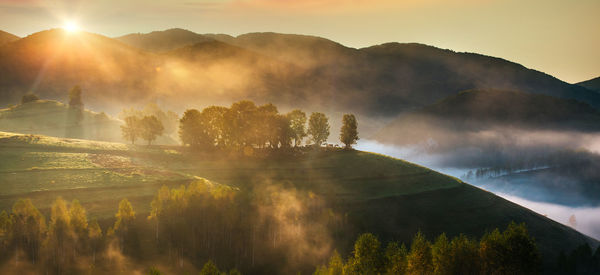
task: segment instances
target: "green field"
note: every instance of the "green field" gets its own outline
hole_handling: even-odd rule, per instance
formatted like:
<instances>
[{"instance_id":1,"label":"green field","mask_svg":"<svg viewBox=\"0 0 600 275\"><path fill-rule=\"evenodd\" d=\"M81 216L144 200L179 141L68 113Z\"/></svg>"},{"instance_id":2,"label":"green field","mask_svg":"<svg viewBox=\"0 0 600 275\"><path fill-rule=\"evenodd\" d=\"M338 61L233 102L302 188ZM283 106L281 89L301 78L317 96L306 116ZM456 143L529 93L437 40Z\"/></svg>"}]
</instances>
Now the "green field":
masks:
<instances>
[{"instance_id":1,"label":"green field","mask_svg":"<svg viewBox=\"0 0 600 275\"><path fill-rule=\"evenodd\" d=\"M113 217L120 199L127 197L141 217L145 217L150 209L150 202L160 185L176 186L190 182L199 176L215 183L229 185L243 192L261 184L273 184L313 193L323 198L333 210L344 215L347 226L335 236L336 246L346 253L358 234L371 231L385 240L409 241L419 229L432 238L445 231L450 237L462 233L479 237L488 230L505 227L510 221L525 222L536 239L546 262L551 263L562 249L569 250L585 242L597 245L596 241L536 213L453 178L411 163L382 155L358 151L309 151L293 156L249 157L233 157L216 154L204 155L189 152L186 148L174 146L139 146L6 133L0 133L0 209L9 209L18 198L31 198L34 204L46 214L50 203L59 195L67 200L79 199L90 215L108 221Z\"/></svg>"}]
</instances>

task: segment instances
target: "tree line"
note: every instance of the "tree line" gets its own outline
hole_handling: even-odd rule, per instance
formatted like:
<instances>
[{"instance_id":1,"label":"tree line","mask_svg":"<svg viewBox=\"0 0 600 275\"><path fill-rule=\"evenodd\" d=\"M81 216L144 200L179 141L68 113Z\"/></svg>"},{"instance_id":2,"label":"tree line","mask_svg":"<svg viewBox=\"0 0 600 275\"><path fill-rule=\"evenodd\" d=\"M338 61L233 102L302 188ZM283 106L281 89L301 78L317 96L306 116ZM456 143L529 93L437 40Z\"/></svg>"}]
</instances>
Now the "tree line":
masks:
<instances>
[{"instance_id":1,"label":"tree line","mask_svg":"<svg viewBox=\"0 0 600 275\"><path fill-rule=\"evenodd\" d=\"M308 142L320 146L327 140L330 134L329 118L323 113L314 112L307 118L306 112L296 109L284 114L280 114L277 107L271 103L259 106L251 101L246 100L233 103L229 108L218 106L209 106L201 111L194 109L187 109L180 120L179 135L182 143L202 150L221 149L235 149L240 150L247 147L260 148L289 148L301 145L304 139L308 136ZM357 122L355 116L347 113L344 117L340 137L340 141L345 144L345 148L349 148L358 141Z\"/></svg>"},{"instance_id":2,"label":"tree line","mask_svg":"<svg viewBox=\"0 0 600 275\"><path fill-rule=\"evenodd\" d=\"M94 269L107 270L112 265L111 251L116 251L129 258L143 260L147 249L155 250L163 261L175 267L182 268L189 262L205 274L227 274L216 266L226 267L230 274L239 274L239 270L250 273L277 273L283 270L306 270L307 266L318 266L314 274L535 274L540 272L541 259L534 240L529 234L524 224L511 223L503 232L497 229L487 233L478 240L462 235L449 239L442 233L431 243L421 232L415 235L409 247L392 241L384 249L376 236L368 233L359 236L350 255L345 259L335 251L326 265L319 266L322 258L316 260L297 258L307 256L302 246L318 246L322 240L318 236L337 227L348 226L311 194L298 195L292 199L279 189L268 192L238 192L233 188L200 180L187 185L174 188L163 187L158 190L151 203L151 210L148 216L139 216L127 199L121 199L113 221L102 229L96 220L88 220L85 208L76 200L69 203L59 197L52 203L48 221L29 199L20 199L13 205L11 213L0 211L0 259L4 262L10 258L14 266L33 266L39 273L54 274L82 273ZM572 274L587 274L600 271L600 247L595 252L585 244L569 254L561 253L554 271ZM301 210L285 209L288 205L296 205L300 199ZM151 274L161 274L157 268L150 268Z\"/></svg>"},{"instance_id":3,"label":"tree line","mask_svg":"<svg viewBox=\"0 0 600 275\"><path fill-rule=\"evenodd\" d=\"M271 103L258 106L252 101L244 100L232 104L229 108L220 106L210 106L201 110L193 109L186 110L179 121L178 134L183 145L190 146L195 149L207 151L219 149L236 150L241 151L250 148L268 148L275 149L296 147L302 145L304 139L308 137L308 142L320 146L329 138L330 132L329 118L323 113L314 112L307 118L306 112L296 109L284 114L280 114L277 107ZM123 138L133 143L140 138L146 140L149 144L163 134L163 120L155 115L144 115L132 110L124 110L122 132ZM357 121L354 115L346 113L343 117L343 125L340 131L340 141L349 149L358 140Z\"/></svg>"},{"instance_id":4,"label":"tree line","mask_svg":"<svg viewBox=\"0 0 600 275\"><path fill-rule=\"evenodd\" d=\"M541 261L539 253L534 240L530 237L524 224L517 224L513 222L502 232L497 229L484 235L479 241L461 235L449 240L445 234L439 235L433 243L427 240L423 234L419 232L415 235L409 248L396 242L390 242L384 250L377 237L370 233L361 234L356 241L351 254L345 261L336 250L326 264L316 269L315 275L372 274L514 274L535 274L540 273Z\"/></svg>"}]
</instances>

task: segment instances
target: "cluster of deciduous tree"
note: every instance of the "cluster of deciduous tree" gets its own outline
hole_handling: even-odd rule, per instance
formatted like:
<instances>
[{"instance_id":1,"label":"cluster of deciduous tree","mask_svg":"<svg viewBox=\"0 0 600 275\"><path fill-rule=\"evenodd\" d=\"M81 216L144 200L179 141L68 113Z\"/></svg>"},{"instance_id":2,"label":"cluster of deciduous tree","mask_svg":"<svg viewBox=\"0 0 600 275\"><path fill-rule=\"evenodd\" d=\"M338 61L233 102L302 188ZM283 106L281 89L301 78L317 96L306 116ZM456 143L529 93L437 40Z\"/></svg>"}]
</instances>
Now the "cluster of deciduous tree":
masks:
<instances>
[{"instance_id":1,"label":"cluster of deciduous tree","mask_svg":"<svg viewBox=\"0 0 600 275\"><path fill-rule=\"evenodd\" d=\"M69 204L59 197L51 206L50 217L48 221L28 199L21 199L14 204L10 214L5 211L0 213L0 242L2 258L13 257L16 265L23 261L25 266L28 262L48 273L62 274L76 272L84 262L94 264L96 260L96 253L103 248L104 241L101 229L96 221L88 222L86 211L76 199Z\"/></svg>"},{"instance_id":2,"label":"cluster of deciduous tree","mask_svg":"<svg viewBox=\"0 0 600 275\"><path fill-rule=\"evenodd\" d=\"M128 109L123 109L119 115L119 118L126 122L123 128L123 137L127 140L133 142L139 138L146 139L146 137L152 138L149 134L153 131L147 131L144 134L144 128L149 129L158 129L157 124L158 126L157 120L162 125L163 131L155 131L156 136L168 136L176 139L177 130L179 122L179 117L175 112L162 110L156 103L148 103L141 109L130 108ZM156 121L149 122L151 121L142 122L147 117L155 117ZM147 127L149 126L155 126L153 127Z\"/></svg>"},{"instance_id":3,"label":"cluster of deciduous tree","mask_svg":"<svg viewBox=\"0 0 600 275\"><path fill-rule=\"evenodd\" d=\"M163 134L164 128L163 124L158 120L156 116L152 115L140 118L136 116L129 116L124 119L125 123L121 128L123 138L129 141L133 144L135 144L135 141L140 138L146 140L149 146L158 136L161 136Z\"/></svg>"},{"instance_id":4,"label":"cluster of deciduous tree","mask_svg":"<svg viewBox=\"0 0 600 275\"><path fill-rule=\"evenodd\" d=\"M269 104L257 106L252 101L240 101L232 104L229 108L217 106L211 106L202 110L190 109L186 111L180 121L179 133L182 143L203 150L218 149L228 149L241 150L245 148L286 148L301 145L304 138L308 136L311 143L320 145L328 139L330 127L327 116L323 113L315 112L310 115L307 128L307 116L302 110L294 110L286 114L280 114L276 106ZM356 118L352 115L345 115L344 120L344 125L340 139L348 147L355 143L358 137Z\"/></svg>"},{"instance_id":5,"label":"cluster of deciduous tree","mask_svg":"<svg viewBox=\"0 0 600 275\"><path fill-rule=\"evenodd\" d=\"M158 248L172 264L183 265L184 260L194 263L203 263L208 260L213 260L221 266L257 273L276 273L282 270L283 266L290 267L289 259L296 257L297 265L305 264L312 259L305 259L306 255L298 255L306 244L316 247L324 246L320 238L327 234L324 228L331 220L321 200L313 196L277 189L262 191L237 192L231 187L213 184L204 180L200 180L189 185L171 189L163 186L152 201L149 219L153 225ZM300 265L293 268L302 268Z\"/></svg>"},{"instance_id":6,"label":"cluster of deciduous tree","mask_svg":"<svg viewBox=\"0 0 600 275\"><path fill-rule=\"evenodd\" d=\"M353 252L345 262L338 252L334 252L327 264L317 268L314 274L318 275L327 274L331 275L352 274L535 274L540 272L540 257L534 241L529 235L524 224L511 223L505 231L501 232L497 229L484 235L479 241L461 235L450 240L443 234L437 237L434 243L429 242L420 232L415 235L409 249L403 244L401 245L395 242L390 242L385 249L381 249L381 244L377 237L370 233L362 234L355 243Z\"/></svg>"}]
</instances>

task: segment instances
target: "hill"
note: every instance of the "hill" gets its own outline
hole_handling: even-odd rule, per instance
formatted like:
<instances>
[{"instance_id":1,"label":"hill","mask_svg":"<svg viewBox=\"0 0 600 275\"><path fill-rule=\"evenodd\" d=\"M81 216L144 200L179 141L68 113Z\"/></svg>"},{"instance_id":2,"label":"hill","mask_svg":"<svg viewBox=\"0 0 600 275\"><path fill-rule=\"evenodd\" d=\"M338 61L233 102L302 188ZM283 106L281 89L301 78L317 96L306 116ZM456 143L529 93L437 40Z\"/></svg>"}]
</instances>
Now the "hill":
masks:
<instances>
[{"instance_id":1,"label":"hill","mask_svg":"<svg viewBox=\"0 0 600 275\"><path fill-rule=\"evenodd\" d=\"M17 40L20 39L19 37L9 33L0 30L0 46L2 46L9 43Z\"/></svg>"},{"instance_id":2,"label":"hill","mask_svg":"<svg viewBox=\"0 0 600 275\"><path fill-rule=\"evenodd\" d=\"M162 101L170 110L185 103L202 106L251 98L269 101L286 108L298 108L327 110L332 113L352 111L367 117L391 118L403 112L418 109L467 89L488 88L521 91L577 100L598 107L600 103L600 95L577 85L572 85L545 74L502 59L469 53L459 53L426 45L391 43L360 49L353 49L323 38L310 36L269 33L252 33L233 37L219 34L201 35L178 29L160 32L120 37L121 41L90 33L67 34L59 30L44 31L19 40L0 50L0 104L14 103L25 93L32 91L44 98L62 99L69 88L79 83L86 93L92 108L113 112L131 104L141 105L150 100ZM162 54L156 54L145 50L172 49ZM185 60L191 50L200 59Z\"/></svg>"},{"instance_id":3,"label":"hill","mask_svg":"<svg viewBox=\"0 0 600 275\"><path fill-rule=\"evenodd\" d=\"M4 103L13 103L18 102L21 95L27 92L37 93L42 98L61 100L65 99L69 90L75 85L80 85L84 91L84 100L94 103L95 107L107 110L113 110L115 102L125 102L134 98L143 100L149 95L135 91L146 90L156 73L156 60L152 54L148 54L109 38L99 35L83 32L69 33L59 29L53 29L36 33L14 42L0 49L0 84L2 88L1 92Z\"/></svg>"},{"instance_id":4,"label":"hill","mask_svg":"<svg viewBox=\"0 0 600 275\"><path fill-rule=\"evenodd\" d=\"M213 39L184 29L175 28L162 31L156 31L144 34L140 33L130 34L118 37L114 39L129 45L148 51L158 53L165 52L202 42L214 41Z\"/></svg>"},{"instance_id":5,"label":"hill","mask_svg":"<svg viewBox=\"0 0 600 275\"><path fill-rule=\"evenodd\" d=\"M120 142L128 142L122 138L121 129L122 121L108 115L103 112L99 113L84 109L79 117L78 112L72 109L67 105L57 101L49 100L36 100L36 101L24 103L0 110L0 131L5 131L26 134L38 134L62 138L75 138L101 141ZM177 142L166 131L163 135L158 137L155 144L176 144Z\"/></svg>"},{"instance_id":6,"label":"hill","mask_svg":"<svg viewBox=\"0 0 600 275\"><path fill-rule=\"evenodd\" d=\"M526 68L519 64L498 58L471 53L461 53L416 43L390 43L359 49L348 48L338 43L318 37L288 34L268 33L251 33L238 36L234 39L227 37L222 41L230 43L310 69L306 73L306 79L327 79L322 83L315 81L300 82L307 90L321 91L321 99L336 98L334 103L350 107L353 100L362 102L358 109L377 115L394 115L404 111L428 105L465 89L486 88L516 90L578 100L596 107L600 106L600 96L576 85L569 84L541 72Z\"/></svg>"},{"instance_id":7,"label":"hill","mask_svg":"<svg viewBox=\"0 0 600 275\"><path fill-rule=\"evenodd\" d=\"M438 102L415 111L403 114L376 133L373 138L382 142L402 145L418 143L424 140L432 139L442 147L461 144L465 146L476 146L482 144L484 138L483 131L488 131L487 141L494 142L499 142L508 149L512 146L518 146L518 141L511 145L505 143L509 140L520 135L527 136L527 132L544 131L560 131L593 132L600 131L600 111L586 104L570 99L564 99L543 95L526 93L515 91L489 90L468 90L446 98ZM492 134L501 129L513 129L504 134L496 135Z\"/></svg>"},{"instance_id":8,"label":"hill","mask_svg":"<svg viewBox=\"0 0 600 275\"><path fill-rule=\"evenodd\" d=\"M578 83L576 84L578 85L586 88L593 91L600 92L600 77L598 77L593 79L592 79Z\"/></svg>"},{"instance_id":9,"label":"hill","mask_svg":"<svg viewBox=\"0 0 600 275\"><path fill-rule=\"evenodd\" d=\"M489 90L468 90L444 99L420 110L415 114L457 122L453 125L461 125L461 127L473 127L484 128L494 126L508 126L530 128L530 129L596 131L600 130L600 111L587 104L572 100L537 94L531 94L515 91Z\"/></svg>"},{"instance_id":10,"label":"hill","mask_svg":"<svg viewBox=\"0 0 600 275\"><path fill-rule=\"evenodd\" d=\"M274 156L263 158L231 158L220 155L204 155L188 154L186 148L131 146L121 144L4 133L0 134L0 179L3 183L1 187L0 208L7 209L19 198L29 197L47 214L49 203L58 195L68 200L79 199L93 217L110 220L121 198L128 197L139 216L144 217L149 212L150 202L160 185L175 186L203 177L214 183L233 187L238 192L257 192L263 187L275 188L284 194L306 192L312 200L323 200L328 213L341 213L343 218L336 232L331 232L334 245L347 254L357 234L372 231L386 241L393 240L408 242L419 229L429 237L445 232L450 236L462 233L480 237L486 230L505 227L510 221L525 222L538 243L547 264L551 264L560 250L569 250L585 242L597 246L597 242L567 227L494 195L429 169L400 160L366 152L348 151L310 152L294 156Z\"/></svg>"},{"instance_id":11,"label":"hill","mask_svg":"<svg viewBox=\"0 0 600 275\"><path fill-rule=\"evenodd\" d=\"M110 117L103 113L97 113L84 109L79 122L72 110L66 105L56 101L48 100L39 100L22 104L4 109L0 109L0 131L14 132L26 134L39 134L57 137L68 137L94 140L113 141L122 141L120 133L120 126L122 122Z\"/></svg>"}]
</instances>

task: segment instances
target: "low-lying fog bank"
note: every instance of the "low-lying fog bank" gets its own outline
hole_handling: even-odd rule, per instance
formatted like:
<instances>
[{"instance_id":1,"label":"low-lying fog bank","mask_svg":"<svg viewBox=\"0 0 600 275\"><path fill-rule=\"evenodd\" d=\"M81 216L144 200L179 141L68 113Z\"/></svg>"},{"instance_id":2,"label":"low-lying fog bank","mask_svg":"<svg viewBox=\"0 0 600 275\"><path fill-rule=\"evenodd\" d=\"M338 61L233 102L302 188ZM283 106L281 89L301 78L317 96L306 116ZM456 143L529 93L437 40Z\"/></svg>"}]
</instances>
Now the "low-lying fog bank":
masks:
<instances>
[{"instance_id":1,"label":"low-lying fog bank","mask_svg":"<svg viewBox=\"0 0 600 275\"><path fill-rule=\"evenodd\" d=\"M562 177L549 181L548 176L542 173L550 169L544 166L531 169L524 169L509 173L494 171L488 174L488 167L448 167L448 160L465 156L465 152L470 151L475 158L479 158L478 154L485 154L475 148L459 148L454 153L433 153L427 149L428 144L425 140L421 145L405 146L405 147L383 144L375 141L363 139L358 142L356 149L383 154L413 162L461 179L469 183L491 192L508 200L523 206L563 224L570 226L583 233L600 240L600 206L582 195L583 190L578 189L575 178ZM478 170L480 177L475 176ZM593 153L594 148L589 148ZM566 192L569 188L571 192Z\"/></svg>"}]
</instances>

